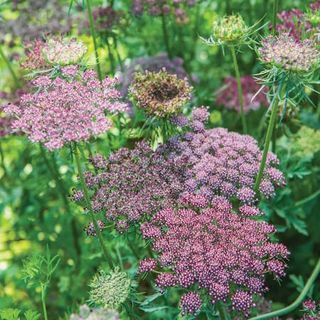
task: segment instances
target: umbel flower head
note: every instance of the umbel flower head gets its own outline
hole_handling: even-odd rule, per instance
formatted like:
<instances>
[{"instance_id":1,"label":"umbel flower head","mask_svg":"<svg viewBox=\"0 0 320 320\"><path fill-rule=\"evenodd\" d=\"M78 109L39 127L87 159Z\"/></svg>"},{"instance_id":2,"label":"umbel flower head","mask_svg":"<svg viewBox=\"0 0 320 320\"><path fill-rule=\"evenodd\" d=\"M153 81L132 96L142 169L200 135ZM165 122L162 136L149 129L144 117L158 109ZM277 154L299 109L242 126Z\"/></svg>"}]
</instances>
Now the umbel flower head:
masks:
<instances>
[{"instance_id":1,"label":"umbel flower head","mask_svg":"<svg viewBox=\"0 0 320 320\"><path fill-rule=\"evenodd\" d=\"M140 73L136 74L135 78L129 90L133 99L136 101L138 106L145 111L148 115L160 117L162 118L171 116L181 112L182 107L191 99L191 88L187 80L188 79L179 79L176 75L168 73L164 71L156 72L150 72L146 71L145 73Z\"/></svg>"},{"instance_id":2,"label":"umbel flower head","mask_svg":"<svg viewBox=\"0 0 320 320\"><path fill-rule=\"evenodd\" d=\"M282 34L278 36L269 36L263 40L261 48L258 50L260 59L263 63L272 66L291 72L309 72L315 65L319 64L320 52L315 47L314 43L309 40L297 41L292 37L287 34Z\"/></svg>"},{"instance_id":3,"label":"umbel flower head","mask_svg":"<svg viewBox=\"0 0 320 320\"><path fill-rule=\"evenodd\" d=\"M102 270L96 274L89 285L91 289L90 290L90 301L95 304L100 305L105 308L113 309L117 310L127 299L130 293L131 285L131 281L127 274L119 270L119 268L116 268L108 273Z\"/></svg>"},{"instance_id":4,"label":"umbel flower head","mask_svg":"<svg viewBox=\"0 0 320 320\"><path fill-rule=\"evenodd\" d=\"M161 211L152 218L150 222L145 223L140 227L144 238L152 241L152 248L158 255L156 259L158 263L156 285L162 290L171 287L178 287L184 289L187 293L182 296L180 304L183 313L197 313L201 307L203 301L211 301L213 304L220 301L231 302L233 309L246 315L254 305L253 300L253 295L259 295L267 290L265 279L266 274L272 274L277 278L284 277L286 265L285 261L289 253L285 246L270 241L275 228L265 222L251 219L245 216L232 212L232 205L225 199L217 197L211 208L203 209L198 206L196 210L184 209L177 210L168 208Z\"/></svg>"},{"instance_id":5,"label":"umbel flower head","mask_svg":"<svg viewBox=\"0 0 320 320\"><path fill-rule=\"evenodd\" d=\"M87 47L80 41L73 39L62 38L60 39L49 39L42 51L43 56L48 63L54 65L59 65L63 66L73 64L77 64L83 57L87 51Z\"/></svg>"},{"instance_id":6,"label":"umbel flower head","mask_svg":"<svg viewBox=\"0 0 320 320\"><path fill-rule=\"evenodd\" d=\"M101 134L111 128L112 122L106 117L105 112L116 113L128 110L126 104L120 102L120 94L115 88L117 81L116 79L106 78L100 83L94 71L86 71L81 75L81 79L71 78L60 78L52 79L48 76L42 76L32 81L33 86L36 90L34 93L26 94L21 97L19 105L8 105L4 110L16 118L12 125L14 129L24 132L32 142L41 142L50 150L61 148L67 143L87 140L91 137ZM70 72L69 68L66 72Z\"/></svg>"},{"instance_id":7,"label":"umbel flower head","mask_svg":"<svg viewBox=\"0 0 320 320\"><path fill-rule=\"evenodd\" d=\"M213 22L212 30L212 34L213 40L220 44L238 44L244 41L247 36L249 31L249 27L245 23L243 19L240 15L229 15L231 16L226 16L219 18Z\"/></svg>"}]
</instances>

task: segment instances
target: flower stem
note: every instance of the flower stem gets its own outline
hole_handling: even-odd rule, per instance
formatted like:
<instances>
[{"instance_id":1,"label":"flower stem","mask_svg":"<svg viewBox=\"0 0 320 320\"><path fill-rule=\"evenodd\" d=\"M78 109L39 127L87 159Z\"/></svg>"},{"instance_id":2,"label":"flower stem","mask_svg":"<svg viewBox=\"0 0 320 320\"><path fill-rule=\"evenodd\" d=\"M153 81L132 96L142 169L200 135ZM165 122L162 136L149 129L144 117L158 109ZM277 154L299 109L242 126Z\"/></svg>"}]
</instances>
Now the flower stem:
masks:
<instances>
[{"instance_id":1,"label":"flower stem","mask_svg":"<svg viewBox=\"0 0 320 320\"><path fill-rule=\"evenodd\" d=\"M278 91L274 96L270 106L271 111L271 115L265 139L263 152L259 170L256 179L254 189L257 194L258 194L260 185L262 180L263 174L265 167L268 153L269 149L270 143L275 125L277 117L279 102L279 95L281 91L282 87L282 84L280 84L278 90Z\"/></svg>"},{"instance_id":2,"label":"flower stem","mask_svg":"<svg viewBox=\"0 0 320 320\"><path fill-rule=\"evenodd\" d=\"M78 146L75 143L74 148L74 154L78 172L82 189L83 191L85 200L89 213L91 219L96 233L98 237L101 248L107 262L111 269L113 266L112 259L104 243L102 235L96 219L93 212L92 205L90 200L89 193L85 180L81 164Z\"/></svg>"},{"instance_id":3,"label":"flower stem","mask_svg":"<svg viewBox=\"0 0 320 320\"><path fill-rule=\"evenodd\" d=\"M3 51L1 45L0 46L0 55L2 59L3 59L9 70L14 81L16 87L19 87L20 85L19 79L18 78L10 62Z\"/></svg>"},{"instance_id":4,"label":"flower stem","mask_svg":"<svg viewBox=\"0 0 320 320\"><path fill-rule=\"evenodd\" d=\"M44 320L48 320L47 312L46 307L46 289L44 285L42 283L41 288L41 297L43 313Z\"/></svg>"},{"instance_id":5,"label":"flower stem","mask_svg":"<svg viewBox=\"0 0 320 320\"><path fill-rule=\"evenodd\" d=\"M320 272L320 259L319 259L313 271L303 289L300 294L294 302L288 306L282 309L278 310L265 314L248 319L250 320L255 320L268 319L288 314L297 308L298 308L305 298L311 287L317 278Z\"/></svg>"},{"instance_id":6,"label":"flower stem","mask_svg":"<svg viewBox=\"0 0 320 320\"><path fill-rule=\"evenodd\" d=\"M276 31L276 27L277 15L279 2L278 1L280 0L273 0L273 10L272 31L273 35L275 35Z\"/></svg>"},{"instance_id":7,"label":"flower stem","mask_svg":"<svg viewBox=\"0 0 320 320\"><path fill-rule=\"evenodd\" d=\"M171 60L172 57L172 54L170 49L168 33L167 27L166 18L164 14L162 14L162 26L163 36L164 42L168 56Z\"/></svg>"},{"instance_id":8,"label":"flower stem","mask_svg":"<svg viewBox=\"0 0 320 320\"><path fill-rule=\"evenodd\" d=\"M217 309L219 313L220 317L221 320L230 320L230 318L223 303L222 302L218 302L217 304L216 302Z\"/></svg>"},{"instance_id":9,"label":"flower stem","mask_svg":"<svg viewBox=\"0 0 320 320\"><path fill-rule=\"evenodd\" d=\"M242 125L243 131L246 135L247 131L247 126L244 113L244 105L243 92L241 82L240 72L235 50L235 46L234 48L233 44L230 48L232 56L234 68L235 70L236 79L237 83L238 95L240 106L240 114Z\"/></svg>"},{"instance_id":10,"label":"flower stem","mask_svg":"<svg viewBox=\"0 0 320 320\"><path fill-rule=\"evenodd\" d=\"M99 57L95 29L94 25L94 21L92 11L91 4L91 0L86 0L88 14L90 29L90 31L93 41L95 55L96 65L98 76L100 81L102 81L102 75Z\"/></svg>"}]
</instances>

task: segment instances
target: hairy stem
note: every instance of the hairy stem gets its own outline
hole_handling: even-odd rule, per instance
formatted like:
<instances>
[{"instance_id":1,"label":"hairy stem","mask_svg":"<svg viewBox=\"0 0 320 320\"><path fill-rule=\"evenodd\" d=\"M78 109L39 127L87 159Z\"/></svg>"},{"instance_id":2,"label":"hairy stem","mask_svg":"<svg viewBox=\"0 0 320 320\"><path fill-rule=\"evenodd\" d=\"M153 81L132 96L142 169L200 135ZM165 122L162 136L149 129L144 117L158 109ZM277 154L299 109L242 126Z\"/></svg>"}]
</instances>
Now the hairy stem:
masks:
<instances>
[{"instance_id":1,"label":"hairy stem","mask_svg":"<svg viewBox=\"0 0 320 320\"><path fill-rule=\"evenodd\" d=\"M274 96L270 106L271 112L271 116L269 122L265 139L263 152L261 161L257 177L256 178L254 189L257 194L258 194L260 185L262 180L263 174L265 167L268 153L269 149L270 143L275 125L277 117L279 104L279 94L281 93L282 85L283 84L280 84L278 90L278 91Z\"/></svg>"},{"instance_id":2,"label":"hairy stem","mask_svg":"<svg viewBox=\"0 0 320 320\"><path fill-rule=\"evenodd\" d=\"M220 319L223 320L230 320L230 318L224 305L222 302L218 302L217 304L216 302L217 309L219 313Z\"/></svg>"},{"instance_id":3,"label":"hairy stem","mask_svg":"<svg viewBox=\"0 0 320 320\"><path fill-rule=\"evenodd\" d=\"M91 0L86 0L88 14L90 29L90 31L93 41L95 55L96 65L98 76L100 81L102 81L102 75L99 57L98 50L96 35L95 31L94 22L91 5Z\"/></svg>"},{"instance_id":4,"label":"hairy stem","mask_svg":"<svg viewBox=\"0 0 320 320\"><path fill-rule=\"evenodd\" d=\"M45 285L42 284L41 287L41 297L43 313L44 320L48 320L47 312L46 307L46 289Z\"/></svg>"},{"instance_id":5,"label":"hairy stem","mask_svg":"<svg viewBox=\"0 0 320 320\"><path fill-rule=\"evenodd\" d=\"M233 62L237 84L238 95L240 106L240 114L242 125L243 131L246 135L247 131L247 126L245 117L244 112L244 103L243 92L241 83L241 79L240 74L239 67L234 46L230 46Z\"/></svg>"},{"instance_id":6,"label":"hairy stem","mask_svg":"<svg viewBox=\"0 0 320 320\"><path fill-rule=\"evenodd\" d=\"M303 289L300 294L294 302L288 306L282 309L278 310L265 314L254 317L249 319L250 320L256 320L267 319L288 314L294 310L299 307L299 306L303 301L308 293L311 287L316 280L320 272L320 259L319 259L313 271Z\"/></svg>"},{"instance_id":7,"label":"hairy stem","mask_svg":"<svg viewBox=\"0 0 320 320\"><path fill-rule=\"evenodd\" d=\"M162 14L162 26L163 36L164 42L168 56L171 60L172 56L172 54L170 49L169 40L168 32L167 27L166 18L164 14Z\"/></svg>"},{"instance_id":8,"label":"hairy stem","mask_svg":"<svg viewBox=\"0 0 320 320\"><path fill-rule=\"evenodd\" d=\"M91 219L97 236L104 256L107 262L111 269L113 265L112 259L104 243L103 237L99 227L93 211L92 206L89 195L89 191L86 184L83 171L82 168L81 163L78 146L75 143L74 148L74 152L76 164L80 180L81 185L84 195L85 200L89 213Z\"/></svg>"},{"instance_id":9,"label":"hairy stem","mask_svg":"<svg viewBox=\"0 0 320 320\"><path fill-rule=\"evenodd\" d=\"M18 78L10 62L3 51L1 45L0 46L0 55L1 57L4 61L7 66L12 77L14 81L16 87L19 87L20 85L19 79Z\"/></svg>"}]
</instances>

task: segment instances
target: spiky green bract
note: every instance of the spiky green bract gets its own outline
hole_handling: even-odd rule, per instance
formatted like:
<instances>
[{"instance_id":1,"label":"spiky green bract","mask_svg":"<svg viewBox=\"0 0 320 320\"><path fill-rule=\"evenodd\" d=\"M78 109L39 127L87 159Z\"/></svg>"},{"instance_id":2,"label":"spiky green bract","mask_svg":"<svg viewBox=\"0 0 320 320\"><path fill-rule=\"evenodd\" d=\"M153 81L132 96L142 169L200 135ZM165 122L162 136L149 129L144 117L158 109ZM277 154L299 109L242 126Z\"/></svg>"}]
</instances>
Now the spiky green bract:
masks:
<instances>
[{"instance_id":1,"label":"spiky green bract","mask_svg":"<svg viewBox=\"0 0 320 320\"><path fill-rule=\"evenodd\" d=\"M96 274L92 280L89 285L91 289L90 292L90 302L95 304L100 305L105 308L114 309L118 309L127 299L130 293L131 289L131 280L128 276L126 272L119 271L119 268L116 268L108 273L104 272L106 271L101 270Z\"/></svg>"}]
</instances>

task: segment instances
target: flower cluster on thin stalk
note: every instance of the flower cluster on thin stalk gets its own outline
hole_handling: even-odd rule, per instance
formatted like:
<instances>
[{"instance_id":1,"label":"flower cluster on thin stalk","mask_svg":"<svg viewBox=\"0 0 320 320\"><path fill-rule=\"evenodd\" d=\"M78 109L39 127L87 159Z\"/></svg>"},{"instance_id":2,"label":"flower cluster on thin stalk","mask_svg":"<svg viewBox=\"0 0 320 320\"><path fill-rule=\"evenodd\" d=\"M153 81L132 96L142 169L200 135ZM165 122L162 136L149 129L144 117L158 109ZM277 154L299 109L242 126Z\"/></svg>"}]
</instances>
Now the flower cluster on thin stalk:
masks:
<instances>
[{"instance_id":1,"label":"flower cluster on thin stalk","mask_svg":"<svg viewBox=\"0 0 320 320\"><path fill-rule=\"evenodd\" d=\"M172 206L177 195L180 191L180 186L173 171L162 156L155 153L152 150L146 143L141 142L136 144L135 148L131 150L123 148L105 158L101 155L96 155L90 160L96 170L85 173L86 184L91 190L91 200L93 209L96 213L103 212L108 220L115 221L118 232L125 232L130 226L130 225L139 221L146 215L150 216L167 206ZM83 201L83 194L79 191L75 191L72 197L75 201Z\"/></svg>"},{"instance_id":2,"label":"flower cluster on thin stalk","mask_svg":"<svg viewBox=\"0 0 320 320\"><path fill-rule=\"evenodd\" d=\"M244 112L248 112L251 110L257 110L262 106L267 108L268 104L266 94L267 94L266 90L261 88L261 84L260 86L251 75L247 75L240 78L243 92L243 101L244 103L243 108ZM222 87L218 90L216 100L217 104L236 111L239 113L240 111L240 101L238 93L237 84L237 80L233 77L230 76L225 79Z\"/></svg>"},{"instance_id":3,"label":"flower cluster on thin stalk","mask_svg":"<svg viewBox=\"0 0 320 320\"><path fill-rule=\"evenodd\" d=\"M262 40L261 46L258 50L259 59L263 63L265 67L263 71L257 75L265 85L276 88L280 86L280 88L285 88L285 97L289 100L298 102L304 99L308 99L308 97L305 93L305 88L307 87L313 90L311 86L314 72L319 66L320 58L320 52L316 47L314 42L310 40L296 41L294 38L287 34L281 34L277 36L269 36ZM283 94L281 91L279 95Z\"/></svg>"},{"instance_id":4,"label":"flower cluster on thin stalk","mask_svg":"<svg viewBox=\"0 0 320 320\"><path fill-rule=\"evenodd\" d=\"M118 312L113 310L110 310L102 308L91 308L87 305L81 305L79 308L79 312L80 313L76 314L75 313L71 314L69 320L116 320L120 320L120 317Z\"/></svg>"},{"instance_id":5,"label":"flower cluster on thin stalk","mask_svg":"<svg viewBox=\"0 0 320 320\"><path fill-rule=\"evenodd\" d=\"M125 272L121 271L117 268L107 273L105 271L101 270L96 274L89 284L90 288L90 299L91 303L102 306L104 308L117 310L128 298L130 294L132 284L131 280Z\"/></svg>"},{"instance_id":6,"label":"flower cluster on thin stalk","mask_svg":"<svg viewBox=\"0 0 320 320\"><path fill-rule=\"evenodd\" d=\"M149 259L148 268L143 269L144 261L139 271L157 271L156 286L162 290L172 287L182 288L185 293L181 297L180 305L184 314L188 313L197 314L206 303L228 302L233 310L248 315L254 304L254 294L259 295L266 291L265 274L272 274L277 280L285 275L286 261L289 253L285 246L271 241L271 237L275 231L274 227L262 221L253 220L245 215L232 212L232 204L223 197L216 197L213 201L210 208L202 209L201 206L194 209L175 209L167 208L159 212L148 222L141 225L141 231L144 238L152 241L152 249L158 254L152 267Z\"/></svg>"},{"instance_id":7,"label":"flower cluster on thin stalk","mask_svg":"<svg viewBox=\"0 0 320 320\"><path fill-rule=\"evenodd\" d=\"M303 302L303 311L304 313L300 320L318 320L320 317L320 301L317 302L311 299L308 299Z\"/></svg>"},{"instance_id":8,"label":"flower cluster on thin stalk","mask_svg":"<svg viewBox=\"0 0 320 320\"><path fill-rule=\"evenodd\" d=\"M106 78L100 83L96 76L95 72L90 70L86 71L78 77L73 76L79 69L75 66L68 66L62 69L63 78L59 77L52 79L47 75L36 78L31 82L34 87L34 92L26 94L21 97L19 105L10 104L5 107L5 111L16 118L13 122L13 129L23 131L32 142L41 142L50 150L62 148L67 143L88 140L90 137L98 135L107 131L112 127L112 121L106 117L105 112L114 113L123 112L127 110L127 105L120 101L120 92L114 87L118 84L116 79Z\"/></svg>"},{"instance_id":9,"label":"flower cluster on thin stalk","mask_svg":"<svg viewBox=\"0 0 320 320\"><path fill-rule=\"evenodd\" d=\"M168 15L173 14L177 23L181 24L185 24L189 22L189 18L187 14L187 9L196 5L200 0L176 0L172 1L166 0L162 0L158 1L154 0L132 0L132 13L137 16L141 15L146 11L149 15L154 16Z\"/></svg>"}]
</instances>

